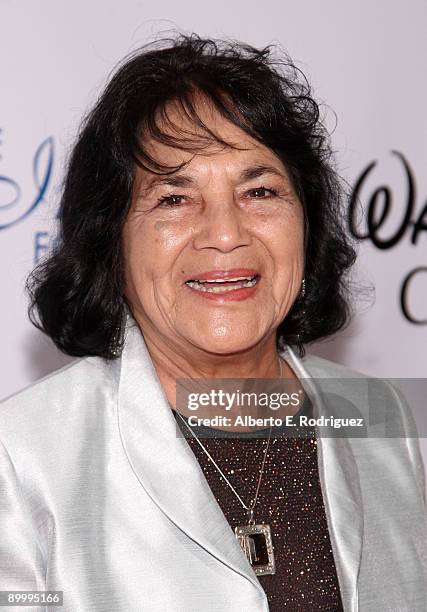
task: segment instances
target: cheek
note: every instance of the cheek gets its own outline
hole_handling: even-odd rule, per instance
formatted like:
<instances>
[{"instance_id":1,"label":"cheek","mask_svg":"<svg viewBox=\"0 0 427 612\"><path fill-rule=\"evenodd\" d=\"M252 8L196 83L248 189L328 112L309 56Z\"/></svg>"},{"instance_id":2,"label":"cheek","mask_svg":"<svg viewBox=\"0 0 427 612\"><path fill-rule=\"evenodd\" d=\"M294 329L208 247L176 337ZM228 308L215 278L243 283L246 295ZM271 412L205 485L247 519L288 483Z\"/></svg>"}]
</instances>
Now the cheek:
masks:
<instances>
[{"instance_id":1,"label":"cheek","mask_svg":"<svg viewBox=\"0 0 427 612\"><path fill-rule=\"evenodd\" d=\"M263 241L265 246L268 251L275 269L284 273L286 269L296 265L303 265L304 253L304 227L302 211L298 209L294 211L289 211L281 217L278 217L258 226L262 230Z\"/></svg>"},{"instance_id":2,"label":"cheek","mask_svg":"<svg viewBox=\"0 0 427 612\"><path fill-rule=\"evenodd\" d=\"M184 247L186 242L185 234L171 222L158 220L149 223L144 220L135 220L126 225L123 232L123 252L127 277L131 276L135 280L139 279L150 280L161 279L171 273L180 252Z\"/></svg>"}]
</instances>

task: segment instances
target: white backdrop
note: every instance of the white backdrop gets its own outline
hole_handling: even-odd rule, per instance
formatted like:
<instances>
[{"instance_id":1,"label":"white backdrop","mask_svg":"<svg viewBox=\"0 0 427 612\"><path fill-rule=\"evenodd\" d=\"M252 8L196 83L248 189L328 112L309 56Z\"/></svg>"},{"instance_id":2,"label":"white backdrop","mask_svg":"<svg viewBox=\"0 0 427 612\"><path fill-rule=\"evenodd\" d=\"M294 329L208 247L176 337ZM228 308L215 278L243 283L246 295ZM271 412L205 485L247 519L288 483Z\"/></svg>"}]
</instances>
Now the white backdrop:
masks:
<instances>
[{"instance_id":1,"label":"white backdrop","mask_svg":"<svg viewBox=\"0 0 427 612\"><path fill-rule=\"evenodd\" d=\"M378 162L361 186L360 199L366 208L377 187L388 186L392 211L380 228L361 244L356 277L375 286L375 300L359 300L353 324L332 341L313 347L312 351L376 377L425 378L427 358L427 231L420 229L411 243L414 224L422 215L427 228L427 123L425 118L427 47L425 36L427 4L421 0L359 0L355 2L332 0L291 2L284 0L240 0L211 2L162 0L152 3L133 0L75 0L67 3L54 0L0 0L0 256L2 296L0 325L2 345L0 398L6 397L68 361L27 321L24 279L38 257L44 254L55 228L55 212L64 162L83 114L95 100L115 64L130 51L170 28L212 36L237 38L257 46L278 42L291 56L312 82L317 98L324 102L327 124L333 131L333 141L342 175L353 185L371 162ZM408 316L425 322L416 324L405 319L399 300L403 279L418 267L406 288ZM371 239L388 240L400 230L401 237L392 248L379 248ZM405 160L414 183L415 195L408 199L408 179ZM379 218L385 192L379 195L374 220ZM427 457L426 440L420 441ZM358 229L366 232L366 221Z\"/></svg>"}]
</instances>

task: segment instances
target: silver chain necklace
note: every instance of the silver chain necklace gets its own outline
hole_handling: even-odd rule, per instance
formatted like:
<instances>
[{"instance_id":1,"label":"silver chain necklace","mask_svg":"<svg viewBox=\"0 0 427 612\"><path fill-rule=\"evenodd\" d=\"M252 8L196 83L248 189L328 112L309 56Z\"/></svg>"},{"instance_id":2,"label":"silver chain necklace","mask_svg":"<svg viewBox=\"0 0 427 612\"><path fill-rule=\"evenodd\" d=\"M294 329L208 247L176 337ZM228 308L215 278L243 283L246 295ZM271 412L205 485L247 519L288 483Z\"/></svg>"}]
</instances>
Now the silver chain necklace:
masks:
<instances>
[{"instance_id":1,"label":"silver chain necklace","mask_svg":"<svg viewBox=\"0 0 427 612\"><path fill-rule=\"evenodd\" d=\"M247 506L211 455L196 435L192 428L178 411L178 415L189 430L204 452L221 475L226 483L233 492L243 507L247 511L248 519L248 525L240 526L235 527L235 535L245 555L252 567L256 575L275 574L275 563L270 524L255 524L254 509L257 501L264 470L265 463L271 438L272 426L270 426L268 439L262 463L255 496L251 505ZM280 377L282 377L282 361L279 357Z\"/></svg>"}]
</instances>

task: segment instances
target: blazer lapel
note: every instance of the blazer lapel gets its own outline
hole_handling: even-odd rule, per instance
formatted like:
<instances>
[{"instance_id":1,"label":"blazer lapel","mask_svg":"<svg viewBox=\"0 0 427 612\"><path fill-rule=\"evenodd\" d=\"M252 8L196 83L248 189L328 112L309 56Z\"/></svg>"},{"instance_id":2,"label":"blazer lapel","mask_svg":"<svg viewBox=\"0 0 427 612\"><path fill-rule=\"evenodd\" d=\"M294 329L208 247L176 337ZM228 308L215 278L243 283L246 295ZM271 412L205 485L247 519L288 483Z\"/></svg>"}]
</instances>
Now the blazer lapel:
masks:
<instances>
[{"instance_id":1,"label":"blazer lapel","mask_svg":"<svg viewBox=\"0 0 427 612\"><path fill-rule=\"evenodd\" d=\"M177 434L176 422L163 391L140 330L132 317L128 315L125 344L122 355L118 403L118 419L122 442L135 474L143 488L164 514L192 539L220 561L251 582L267 602L264 592L218 504L191 449L185 439Z\"/></svg>"},{"instance_id":2,"label":"blazer lapel","mask_svg":"<svg viewBox=\"0 0 427 612\"><path fill-rule=\"evenodd\" d=\"M132 316L128 314L125 345L122 353L118 401L118 422L123 445L135 474L143 488L164 514L191 538L221 562L253 584L267 600L261 585L241 549L208 484L198 463L185 439L177 434L177 427L142 335ZM361 558L363 527L362 503L356 464L347 438L323 438L318 431L318 455L319 475L340 588L345 612L357 612L357 578ZM315 416L329 413L323 404L317 383L311 378L325 376L324 372L314 368L307 368L288 346L281 354L301 380L306 391L313 401Z\"/></svg>"},{"instance_id":3,"label":"blazer lapel","mask_svg":"<svg viewBox=\"0 0 427 612\"><path fill-rule=\"evenodd\" d=\"M318 456L319 476L324 502L325 510L341 593L342 600L345 612L355 612L359 611L357 581L361 561L363 532L363 507L357 465L349 442L346 437L325 437L316 426L318 445ZM315 417L330 414L322 399L322 378L327 378L328 374L323 368L304 364L289 346L281 354L300 379L313 404Z\"/></svg>"}]
</instances>

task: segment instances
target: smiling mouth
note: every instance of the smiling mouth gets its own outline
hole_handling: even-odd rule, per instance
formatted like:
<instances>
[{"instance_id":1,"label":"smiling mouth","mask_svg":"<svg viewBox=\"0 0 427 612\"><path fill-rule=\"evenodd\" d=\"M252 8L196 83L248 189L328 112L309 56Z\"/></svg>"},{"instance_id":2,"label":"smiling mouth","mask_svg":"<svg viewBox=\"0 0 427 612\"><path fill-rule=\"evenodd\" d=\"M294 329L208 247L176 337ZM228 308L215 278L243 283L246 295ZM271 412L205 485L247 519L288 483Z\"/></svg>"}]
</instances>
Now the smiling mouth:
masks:
<instances>
[{"instance_id":1,"label":"smiling mouth","mask_svg":"<svg viewBox=\"0 0 427 612\"><path fill-rule=\"evenodd\" d=\"M233 291L240 289L254 287L259 281L259 275L252 276L238 277L225 280L223 279L199 280L188 280L185 284L193 289L201 292L214 293L223 293Z\"/></svg>"}]
</instances>

